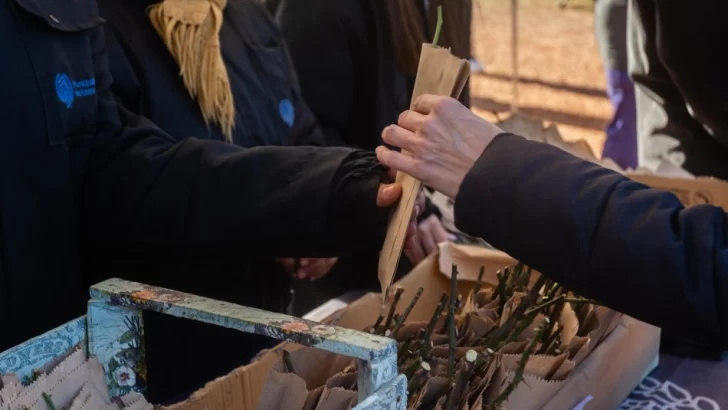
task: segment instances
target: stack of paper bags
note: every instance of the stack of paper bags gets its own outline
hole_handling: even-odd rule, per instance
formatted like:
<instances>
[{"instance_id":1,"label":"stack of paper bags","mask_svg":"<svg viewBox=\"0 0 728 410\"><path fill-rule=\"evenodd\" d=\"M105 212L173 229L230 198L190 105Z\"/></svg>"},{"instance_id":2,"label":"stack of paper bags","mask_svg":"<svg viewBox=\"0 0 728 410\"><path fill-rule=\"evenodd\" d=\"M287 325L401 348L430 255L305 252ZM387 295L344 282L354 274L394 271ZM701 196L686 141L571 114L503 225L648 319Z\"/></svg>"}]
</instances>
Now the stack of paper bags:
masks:
<instances>
[{"instance_id":1,"label":"stack of paper bags","mask_svg":"<svg viewBox=\"0 0 728 410\"><path fill-rule=\"evenodd\" d=\"M51 402L56 409L81 410L153 410L153 406L148 403L140 393L132 393L112 402L105 382L103 369L99 361L95 358L87 359L85 352L78 347L37 371L33 382L27 385L23 385L20 380L12 375L6 375L2 376L0 388L0 410L48 410Z\"/></svg>"}]
</instances>

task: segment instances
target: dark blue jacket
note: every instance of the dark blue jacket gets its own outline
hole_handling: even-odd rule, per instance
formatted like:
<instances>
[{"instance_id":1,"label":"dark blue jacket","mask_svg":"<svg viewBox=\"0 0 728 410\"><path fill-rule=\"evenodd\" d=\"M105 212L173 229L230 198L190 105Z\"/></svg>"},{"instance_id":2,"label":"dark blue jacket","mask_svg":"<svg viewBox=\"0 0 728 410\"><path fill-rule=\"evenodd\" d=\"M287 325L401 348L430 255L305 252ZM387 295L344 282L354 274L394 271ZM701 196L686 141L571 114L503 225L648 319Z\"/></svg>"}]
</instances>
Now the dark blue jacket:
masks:
<instances>
[{"instance_id":1,"label":"dark blue jacket","mask_svg":"<svg viewBox=\"0 0 728 410\"><path fill-rule=\"evenodd\" d=\"M381 171L371 154L344 149L323 149L312 147L268 147L245 149L227 144L190 138L178 143L146 119L132 114L120 106L110 92L111 78L98 9L94 0L9 0L0 5L0 44L5 68L0 82L3 99L0 120L4 127L0 140L0 324L0 351L84 313L88 284L103 278L87 265L98 252L111 250L119 254L160 254L182 258L193 250L196 256L229 257L242 249L253 249L259 256L324 256L380 246L386 218L374 205Z\"/></svg>"},{"instance_id":2,"label":"dark blue jacket","mask_svg":"<svg viewBox=\"0 0 728 410\"><path fill-rule=\"evenodd\" d=\"M235 104L236 126L233 137L234 144L246 147L277 145L324 145L321 131L313 114L302 98L299 83L285 44L278 29L262 3L257 0L229 0L224 11L224 21L220 32L221 52L226 66ZM215 124L206 125L196 100L192 99L179 74L179 67L151 23L147 11L149 6L159 3L159 0L132 0L126 1L98 0L100 12L106 21L106 37L114 82L112 90L132 112L143 114L174 137L180 139L193 135L198 138L224 140L220 127ZM287 107L294 107L290 113Z\"/></svg>"},{"instance_id":3,"label":"dark blue jacket","mask_svg":"<svg viewBox=\"0 0 728 410\"><path fill-rule=\"evenodd\" d=\"M236 126L233 131L233 143L242 147L299 145L319 145L322 141L320 129L313 115L301 97L298 81L279 31L263 4L256 0L229 0L224 11L224 21L220 34L221 51L225 62L235 103ZM147 117L177 140L193 135L199 138L224 141L220 126L206 124L196 100L192 98L179 74L179 67L151 23L146 9L160 0L98 0L101 16L106 20L105 35L114 83L111 90L129 110ZM180 260L162 255L153 255L149 258L122 259L114 255L105 256L100 263L113 259L113 264L100 264L96 270L127 278L256 308L280 312L306 301L308 295L300 294L292 301L290 290L293 280L273 258L260 258L253 248L239 250L224 258L202 258L197 256ZM146 331L145 336L149 380L148 391L151 400L159 402L205 383L245 363L262 349L276 342L209 325L149 313L145 315ZM348 257L338 262L336 268L345 267L338 276L350 281L353 268ZM287 235L287 226L278 224L263 228L281 236ZM180 357L196 357L195 362L187 362L185 371L180 371ZM376 284L375 265L366 274ZM301 208L309 206L302 201ZM372 249L378 255L379 247Z\"/></svg>"},{"instance_id":4,"label":"dark blue jacket","mask_svg":"<svg viewBox=\"0 0 728 410\"><path fill-rule=\"evenodd\" d=\"M728 349L728 215L719 207L699 205L685 209L674 194L648 188L612 171L576 158L554 147L503 133L492 142L463 181L456 199L455 216L458 228L485 240L584 296L594 298L613 308L697 342Z\"/></svg>"}]
</instances>

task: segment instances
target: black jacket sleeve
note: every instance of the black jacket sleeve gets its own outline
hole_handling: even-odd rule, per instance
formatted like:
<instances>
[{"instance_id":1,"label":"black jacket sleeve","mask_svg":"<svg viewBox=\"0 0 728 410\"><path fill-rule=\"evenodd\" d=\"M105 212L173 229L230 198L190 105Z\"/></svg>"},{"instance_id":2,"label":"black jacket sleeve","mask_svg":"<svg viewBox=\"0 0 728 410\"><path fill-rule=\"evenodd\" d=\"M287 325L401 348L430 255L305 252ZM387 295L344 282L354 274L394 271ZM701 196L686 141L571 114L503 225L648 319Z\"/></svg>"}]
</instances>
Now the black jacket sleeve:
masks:
<instances>
[{"instance_id":1,"label":"black jacket sleeve","mask_svg":"<svg viewBox=\"0 0 728 410\"><path fill-rule=\"evenodd\" d=\"M86 238L97 245L145 251L168 248L225 254L232 257L253 251L258 256L321 256L379 248L383 238L387 214L376 207L376 193L383 174L373 154L341 148L291 147L269 147L244 149L227 144L190 138L178 144L143 117L132 114L120 106L110 92L111 79L102 33L100 28L94 37L94 57L98 98L97 133L82 174L80 199Z\"/></svg>"},{"instance_id":2,"label":"black jacket sleeve","mask_svg":"<svg viewBox=\"0 0 728 410\"><path fill-rule=\"evenodd\" d=\"M592 297L618 310L696 341L728 348L728 247L728 217L721 208L705 205L685 208L673 194L648 188L614 172L576 158L556 148L503 133L492 142L463 181L456 200L455 215L458 228L474 236L478 236L584 296Z\"/></svg>"},{"instance_id":3,"label":"black jacket sleeve","mask_svg":"<svg viewBox=\"0 0 728 410\"><path fill-rule=\"evenodd\" d=\"M341 133L348 128L354 116L354 69L352 61L351 27L347 26L343 18L346 13L341 2L330 2L324 7L315 2L292 0L282 0L278 6L276 19L287 44L300 81L304 99L317 118L327 145L336 146L347 146L346 136Z\"/></svg>"}]
</instances>

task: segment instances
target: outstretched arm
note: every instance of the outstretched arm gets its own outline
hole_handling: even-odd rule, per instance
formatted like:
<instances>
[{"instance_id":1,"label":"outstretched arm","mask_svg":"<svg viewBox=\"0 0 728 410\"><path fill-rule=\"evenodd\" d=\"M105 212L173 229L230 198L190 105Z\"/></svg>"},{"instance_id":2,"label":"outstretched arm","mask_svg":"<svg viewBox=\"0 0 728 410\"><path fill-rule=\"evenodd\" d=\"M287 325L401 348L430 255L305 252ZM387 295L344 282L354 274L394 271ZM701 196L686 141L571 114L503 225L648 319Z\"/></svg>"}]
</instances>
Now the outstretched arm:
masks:
<instances>
[{"instance_id":1,"label":"outstretched arm","mask_svg":"<svg viewBox=\"0 0 728 410\"><path fill-rule=\"evenodd\" d=\"M187 249L215 254L235 255L247 248L256 252L256 256L327 256L341 253L375 249L381 245L387 214L376 205L379 184L385 174L372 154L341 148L326 149L311 147L268 147L244 149L227 144L190 138L175 145L172 139L146 119L132 114L119 105L109 90L112 82L104 49L103 33L100 28L94 36L98 104L96 137L89 147L90 155L82 174L80 203L83 208L84 235L98 246L145 252L167 249L183 252Z\"/></svg>"},{"instance_id":2,"label":"outstretched arm","mask_svg":"<svg viewBox=\"0 0 728 410\"><path fill-rule=\"evenodd\" d=\"M706 205L685 208L673 194L648 188L619 174L574 157L556 148L510 135L501 135L492 142L463 181L455 203L456 222L459 228L480 237L583 295L594 298L618 310L670 330L685 337L728 348L728 258L728 217L722 209Z\"/></svg>"}]
</instances>

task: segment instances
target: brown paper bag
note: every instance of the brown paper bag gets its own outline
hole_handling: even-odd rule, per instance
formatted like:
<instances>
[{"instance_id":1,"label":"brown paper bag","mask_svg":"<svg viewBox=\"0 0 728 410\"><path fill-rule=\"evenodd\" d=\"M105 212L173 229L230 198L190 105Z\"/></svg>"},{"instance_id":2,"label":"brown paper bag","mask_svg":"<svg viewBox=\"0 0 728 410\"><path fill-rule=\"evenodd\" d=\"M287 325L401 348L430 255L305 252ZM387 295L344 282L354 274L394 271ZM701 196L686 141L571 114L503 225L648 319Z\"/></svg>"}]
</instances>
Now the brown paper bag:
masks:
<instances>
[{"instance_id":1,"label":"brown paper bag","mask_svg":"<svg viewBox=\"0 0 728 410\"><path fill-rule=\"evenodd\" d=\"M418 408L425 404L432 403L436 403L439 397L444 394L449 385L448 380L444 377L432 377L427 380L424 387L415 396L410 398L409 402L413 404L407 407L412 408Z\"/></svg>"},{"instance_id":2,"label":"brown paper bag","mask_svg":"<svg viewBox=\"0 0 728 410\"><path fill-rule=\"evenodd\" d=\"M429 322L411 322L413 323L408 323L402 326L397 335L397 341L405 341L410 338L415 337L420 330L426 328Z\"/></svg>"},{"instance_id":3,"label":"brown paper bag","mask_svg":"<svg viewBox=\"0 0 728 410\"><path fill-rule=\"evenodd\" d=\"M83 350L75 350L68 354L64 354L62 360L55 362L55 366L52 367L48 366L47 369L52 369L48 374L44 373L19 394L17 398L13 400L14 405L20 406L24 405L30 407L36 400L40 399L43 392L49 393L52 388L60 383L65 378L72 374L86 362L86 356ZM78 381L78 389L75 394L80 390L85 382L85 379Z\"/></svg>"},{"instance_id":4,"label":"brown paper bag","mask_svg":"<svg viewBox=\"0 0 728 410\"><path fill-rule=\"evenodd\" d=\"M438 48L429 44L423 44L412 99L412 105L422 94L431 94L444 96L459 97L469 76L469 62L454 56L446 49ZM408 227L420 189L421 183L412 177L398 171L396 180L402 185L403 191L402 196L392 216L379 259L378 276L385 300L397 268Z\"/></svg>"},{"instance_id":5,"label":"brown paper bag","mask_svg":"<svg viewBox=\"0 0 728 410\"><path fill-rule=\"evenodd\" d=\"M315 410L320 400L323 391L326 386L322 386L310 392L307 397L302 410Z\"/></svg>"},{"instance_id":6,"label":"brown paper bag","mask_svg":"<svg viewBox=\"0 0 728 410\"><path fill-rule=\"evenodd\" d=\"M65 375L61 378L59 382L49 388L44 388L37 397L33 395L26 396L29 398L35 397L35 401L29 400L22 400L30 410L46 410L48 406L42 397L42 393L48 393L52 398L53 402L57 408L68 408L75 398L87 383L98 392L100 397L106 401L106 404L110 404L108 389L105 383L103 369L100 363L96 358L92 358ZM24 406L19 401L17 406Z\"/></svg>"},{"instance_id":7,"label":"brown paper bag","mask_svg":"<svg viewBox=\"0 0 728 410\"><path fill-rule=\"evenodd\" d=\"M518 341L512 342L507 344L503 347L497 352L504 355L511 354L519 354L523 353L528 345L528 341Z\"/></svg>"},{"instance_id":8,"label":"brown paper bag","mask_svg":"<svg viewBox=\"0 0 728 410\"><path fill-rule=\"evenodd\" d=\"M98 392L94 388L90 388L85 392L88 394L87 399L84 404L79 410L119 410L119 406L115 403L106 404L107 398L102 398Z\"/></svg>"},{"instance_id":9,"label":"brown paper bag","mask_svg":"<svg viewBox=\"0 0 728 410\"><path fill-rule=\"evenodd\" d=\"M480 339L487 333L493 329L497 325L494 321L486 317L482 317L474 313L469 313L465 315L465 322L464 327L468 330L467 336L463 340L463 345L467 346Z\"/></svg>"},{"instance_id":10,"label":"brown paper bag","mask_svg":"<svg viewBox=\"0 0 728 410\"><path fill-rule=\"evenodd\" d=\"M21 384L21 380L14 374L11 373L9 374L0 375L0 389L4 388L5 385L12 384Z\"/></svg>"},{"instance_id":11,"label":"brown paper bag","mask_svg":"<svg viewBox=\"0 0 728 410\"><path fill-rule=\"evenodd\" d=\"M308 392L305 381L297 375L292 373L282 373L272 369L268 375L257 409L259 410L298 409L302 409L308 397ZM233 407L225 407L226 409Z\"/></svg>"},{"instance_id":12,"label":"brown paper bag","mask_svg":"<svg viewBox=\"0 0 728 410\"><path fill-rule=\"evenodd\" d=\"M573 339L577 335L580 324L570 303L566 303L562 311L559 319L561 343L560 347L568 345Z\"/></svg>"},{"instance_id":13,"label":"brown paper bag","mask_svg":"<svg viewBox=\"0 0 728 410\"><path fill-rule=\"evenodd\" d=\"M355 390L357 385L357 378L358 374L356 372L348 373L344 373L342 372L331 377L326 383L325 387L329 389L336 388L342 388L346 390Z\"/></svg>"},{"instance_id":14,"label":"brown paper bag","mask_svg":"<svg viewBox=\"0 0 728 410\"><path fill-rule=\"evenodd\" d=\"M575 363L567 358L566 353L558 356L549 356L539 355L531 356L528 361L525 372L530 375L547 380L561 381L566 379L571 372L575 367ZM518 368L521 357L521 354L504 354L501 361L502 365L506 371L514 371Z\"/></svg>"},{"instance_id":15,"label":"brown paper bag","mask_svg":"<svg viewBox=\"0 0 728 410\"><path fill-rule=\"evenodd\" d=\"M449 278L451 277L452 269L453 264L457 265L458 273L458 280L472 282L477 282L480 272L481 267L485 268L482 280L483 285L489 287L494 287L498 285L497 272L502 271L507 267L515 264L516 260L502 251L494 250L476 246L451 243L447 242L440 245L439 267L442 274Z\"/></svg>"},{"instance_id":16,"label":"brown paper bag","mask_svg":"<svg viewBox=\"0 0 728 410\"><path fill-rule=\"evenodd\" d=\"M324 386L330 376L341 372L351 363L351 358L317 349L313 348L303 348L290 353L290 357L293 367L294 372L306 383L307 389L312 390L320 386ZM274 366L273 369L284 374L287 370L282 357Z\"/></svg>"},{"instance_id":17,"label":"brown paper bag","mask_svg":"<svg viewBox=\"0 0 728 410\"><path fill-rule=\"evenodd\" d=\"M316 410L347 410L351 408L357 397L357 394L353 391L340 388L324 388ZM280 407L277 409L284 410L289 409L288 407ZM290 407L292 410L295 407ZM296 407L295 409L301 408L300 407Z\"/></svg>"},{"instance_id":18,"label":"brown paper bag","mask_svg":"<svg viewBox=\"0 0 728 410\"><path fill-rule=\"evenodd\" d=\"M522 410L539 409L550 400L551 397L560 389L564 382L562 381L547 381L541 378L524 373L523 380L509 396L508 400L504 404L504 410ZM506 371L502 365L496 370L496 374L487 390L485 395L487 403L492 403L508 386L512 381L515 375L515 371ZM567 407L561 410L568 410Z\"/></svg>"},{"instance_id":19,"label":"brown paper bag","mask_svg":"<svg viewBox=\"0 0 728 410\"><path fill-rule=\"evenodd\" d=\"M142 397L141 397L131 404L124 407L122 410L154 410L154 406L149 403Z\"/></svg>"},{"instance_id":20,"label":"brown paper bag","mask_svg":"<svg viewBox=\"0 0 728 410\"><path fill-rule=\"evenodd\" d=\"M76 397L72 402L68 410L82 410L86 404L91 398L92 392L88 383L84 385L84 386Z\"/></svg>"}]
</instances>

